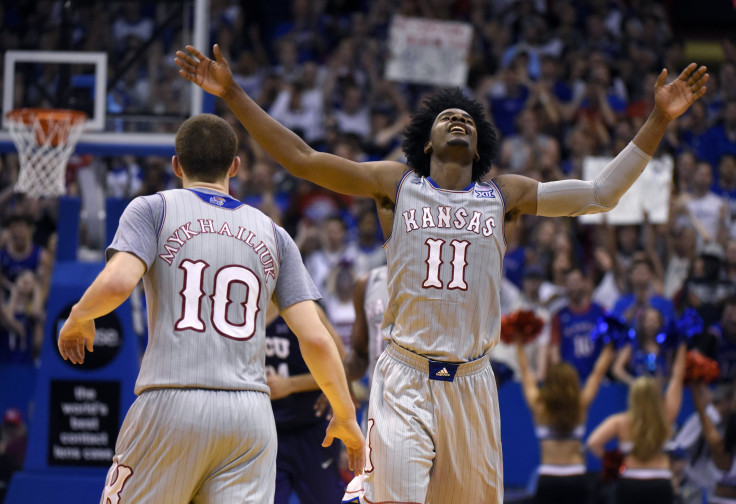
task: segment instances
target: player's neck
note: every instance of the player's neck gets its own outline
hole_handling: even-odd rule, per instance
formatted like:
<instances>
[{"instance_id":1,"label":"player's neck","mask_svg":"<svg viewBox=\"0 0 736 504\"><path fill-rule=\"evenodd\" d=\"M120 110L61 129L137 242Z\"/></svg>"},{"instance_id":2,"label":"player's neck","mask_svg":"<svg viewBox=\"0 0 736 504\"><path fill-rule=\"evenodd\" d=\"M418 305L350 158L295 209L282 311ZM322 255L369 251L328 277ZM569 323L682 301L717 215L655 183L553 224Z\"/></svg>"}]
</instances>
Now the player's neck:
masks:
<instances>
[{"instance_id":1,"label":"player's neck","mask_svg":"<svg viewBox=\"0 0 736 504\"><path fill-rule=\"evenodd\" d=\"M441 162L433 162L430 166L430 176L435 183L441 188L451 190L463 190L472 182L472 172L462 165L451 163L445 163L439 166Z\"/></svg>"},{"instance_id":2,"label":"player's neck","mask_svg":"<svg viewBox=\"0 0 736 504\"><path fill-rule=\"evenodd\" d=\"M185 189L208 189L217 191L229 195L228 187L221 183L213 182L213 183L197 181L191 182L186 182L182 184Z\"/></svg>"}]
</instances>

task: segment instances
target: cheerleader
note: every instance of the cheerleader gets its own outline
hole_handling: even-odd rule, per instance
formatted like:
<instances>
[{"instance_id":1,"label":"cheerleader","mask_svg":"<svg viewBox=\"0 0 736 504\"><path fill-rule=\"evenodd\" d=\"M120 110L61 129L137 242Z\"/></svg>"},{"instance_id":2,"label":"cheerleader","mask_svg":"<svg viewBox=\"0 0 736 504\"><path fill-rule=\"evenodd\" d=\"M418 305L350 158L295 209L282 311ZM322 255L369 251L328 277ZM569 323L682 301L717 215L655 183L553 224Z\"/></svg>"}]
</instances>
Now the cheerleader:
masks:
<instances>
[{"instance_id":1,"label":"cheerleader","mask_svg":"<svg viewBox=\"0 0 736 504\"><path fill-rule=\"evenodd\" d=\"M532 414L536 434L540 444L541 464L538 470L539 477L534 501L539 504L548 503L584 504L588 502L590 490L586 476L585 455L582 442L585 434L585 421L589 407L597 395L601 382L612 362L615 354L611 344L606 345L595 362L594 367L581 391L577 372L570 364L563 362L553 364L547 369L543 387L538 387L521 340L516 338L517 355L521 373L524 397Z\"/></svg>"},{"instance_id":2,"label":"cheerleader","mask_svg":"<svg viewBox=\"0 0 736 504\"><path fill-rule=\"evenodd\" d=\"M665 451L665 444L672 432L672 426L680 411L685 370L686 346L681 343L676 352L672 371L663 399L661 389L654 378L647 376L638 377L630 387L628 399L628 410L608 417L593 431L587 442L588 449L596 456L603 457L605 445L614 438L618 439L619 449L624 457L624 469L618 481L615 496L615 504L672 504L674 497L669 457Z\"/></svg>"},{"instance_id":3,"label":"cheerleader","mask_svg":"<svg viewBox=\"0 0 736 504\"><path fill-rule=\"evenodd\" d=\"M647 307L639 319L636 329L636 338L620 350L613 364L612 373L617 380L630 386L638 376L655 376L661 381L664 375L666 367L665 354L660 344L657 340L657 336L663 333L664 325L664 319L660 311L652 307Z\"/></svg>"}]
</instances>

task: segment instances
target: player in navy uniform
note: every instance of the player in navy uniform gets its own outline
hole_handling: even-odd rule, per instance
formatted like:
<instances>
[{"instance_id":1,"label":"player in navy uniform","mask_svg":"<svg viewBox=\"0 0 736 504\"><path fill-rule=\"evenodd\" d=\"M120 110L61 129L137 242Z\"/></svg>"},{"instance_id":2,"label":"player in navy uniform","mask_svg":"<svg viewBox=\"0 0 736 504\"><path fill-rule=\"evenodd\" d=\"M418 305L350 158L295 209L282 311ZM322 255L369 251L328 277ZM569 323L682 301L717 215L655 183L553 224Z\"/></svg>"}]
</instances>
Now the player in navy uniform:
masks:
<instances>
[{"instance_id":1,"label":"player in navy uniform","mask_svg":"<svg viewBox=\"0 0 736 504\"><path fill-rule=\"evenodd\" d=\"M345 489L339 471L340 445L335 443L328 447L320 446L328 422L314 414L313 406L321 393L300 352L298 339L283 318L279 316L274 306L270 304L267 316L266 339L266 364L267 382L271 391L271 403L276 424L278 443L276 467L276 486L274 504L287 504L293 491L297 494L300 504L320 504L340 501ZM342 342L321 308L317 308L321 319L330 333L342 358L345 352Z\"/></svg>"},{"instance_id":2,"label":"player in navy uniform","mask_svg":"<svg viewBox=\"0 0 736 504\"><path fill-rule=\"evenodd\" d=\"M497 390L488 355L500 336L500 292L505 241L502 222L528 213L543 216L573 216L610 210L646 167L670 123L705 93L706 69L691 63L672 83L665 84L667 73L664 69L656 81L654 110L633 140L592 181L566 180L543 183L520 175L506 174L484 182L497 147L496 131L485 116L482 105L455 91L444 90L428 98L407 126L403 145L408 164L392 161L357 162L311 149L304 141L264 112L236 83L219 47L215 44L213 61L190 45L175 55L182 76L225 101L253 139L290 173L339 193L375 199L386 242L389 301L382 328L383 338L389 341L376 366L370 396L364 493L352 494L351 501L448 504L474 502L503 503L503 479Z\"/></svg>"}]
</instances>

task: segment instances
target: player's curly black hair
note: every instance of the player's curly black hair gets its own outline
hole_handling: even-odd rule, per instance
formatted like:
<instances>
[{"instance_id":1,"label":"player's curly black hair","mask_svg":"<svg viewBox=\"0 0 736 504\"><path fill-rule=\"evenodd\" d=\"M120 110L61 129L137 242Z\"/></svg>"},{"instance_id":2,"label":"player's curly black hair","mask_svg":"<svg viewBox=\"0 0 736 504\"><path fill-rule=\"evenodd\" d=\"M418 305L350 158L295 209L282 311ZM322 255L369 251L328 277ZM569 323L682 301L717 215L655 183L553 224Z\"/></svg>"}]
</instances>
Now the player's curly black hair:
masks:
<instances>
[{"instance_id":1,"label":"player's curly black hair","mask_svg":"<svg viewBox=\"0 0 736 504\"><path fill-rule=\"evenodd\" d=\"M494 127L486 117L482 105L478 102L463 95L459 88L442 90L424 100L421 107L412 117L409 123L402 133L404 137L402 147L407 159L407 164L418 174L422 176L430 176L430 160L431 154L424 153L424 147L430 136L432 127L436 118L442 111L452 108L457 108L465 111L472 117L475 123L478 138L477 145L480 159L473 162L472 173L472 181L479 181L490 169L492 160L496 157L498 139L497 133Z\"/></svg>"}]
</instances>

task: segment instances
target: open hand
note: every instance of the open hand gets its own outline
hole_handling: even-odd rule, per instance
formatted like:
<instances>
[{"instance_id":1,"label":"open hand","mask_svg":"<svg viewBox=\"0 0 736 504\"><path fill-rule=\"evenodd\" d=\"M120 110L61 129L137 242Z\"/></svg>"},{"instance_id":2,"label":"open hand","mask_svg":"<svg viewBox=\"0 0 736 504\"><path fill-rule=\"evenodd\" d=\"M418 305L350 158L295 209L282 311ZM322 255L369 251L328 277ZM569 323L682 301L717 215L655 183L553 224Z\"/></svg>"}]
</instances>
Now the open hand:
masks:
<instances>
[{"instance_id":1,"label":"open hand","mask_svg":"<svg viewBox=\"0 0 736 504\"><path fill-rule=\"evenodd\" d=\"M690 63L672 83L664 84L668 74L666 69L662 70L655 84L655 107L661 111L670 120L680 116L698 99L704 95L706 91L705 85L709 78L706 66L697 67L696 63Z\"/></svg>"},{"instance_id":2,"label":"open hand","mask_svg":"<svg viewBox=\"0 0 736 504\"><path fill-rule=\"evenodd\" d=\"M86 322L78 323L71 317L64 322L59 334L58 347L61 355L64 360L69 360L75 364L83 364L85 356L85 346L87 351L92 352L95 335L95 325L93 320Z\"/></svg>"},{"instance_id":3,"label":"open hand","mask_svg":"<svg viewBox=\"0 0 736 504\"><path fill-rule=\"evenodd\" d=\"M177 50L176 55L175 62L180 68L179 73L181 76L194 83L206 91L216 96L222 97L234 82L231 70L227 61L224 57L217 43L213 47L213 52L215 56L215 61L207 57L191 45L186 45L186 52Z\"/></svg>"},{"instance_id":4,"label":"open hand","mask_svg":"<svg viewBox=\"0 0 736 504\"><path fill-rule=\"evenodd\" d=\"M327 428L325 438L322 444L323 448L330 446L335 438L339 438L344 442L349 459L349 468L353 471L356 476L362 474L365 463L365 440L361 431L355 419L345 420L333 416Z\"/></svg>"}]
</instances>

